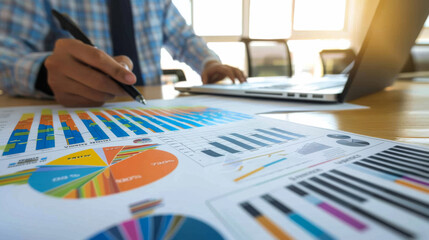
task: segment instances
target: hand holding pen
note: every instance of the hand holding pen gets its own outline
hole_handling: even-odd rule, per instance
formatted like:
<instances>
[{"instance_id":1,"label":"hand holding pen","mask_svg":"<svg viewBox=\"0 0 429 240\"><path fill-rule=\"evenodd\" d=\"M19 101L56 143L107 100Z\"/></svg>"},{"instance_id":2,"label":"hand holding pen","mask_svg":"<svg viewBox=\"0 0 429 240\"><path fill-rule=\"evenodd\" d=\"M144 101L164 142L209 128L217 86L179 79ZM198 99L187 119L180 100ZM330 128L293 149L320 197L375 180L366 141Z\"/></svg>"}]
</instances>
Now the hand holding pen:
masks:
<instances>
[{"instance_id":1,"label":"hand holding pen","mask_svg":"<svg viewBox=\"0 0 429 240\"><path fill-rule=\"evenodd\" d=\"M136 81L135 75L129 70L133 67L130 59L125 56L112 57L100 50L94 47L86 36L71 21L71 20L56 12L55 16L60 20L62 27L69 31L73 36L80 40L68 39L61 39L57 41L54 49L52 55L45 60L45 66L48 72L48 83L54 93L55 97L60 104L69 107L91 107L100 106L105 102L112 99L116 96L124 95L128 94L141 103L145 103L144 99L138 91L132 86ZM77 28L76 30L69 28Z\"/></svg>"}]
</instances>

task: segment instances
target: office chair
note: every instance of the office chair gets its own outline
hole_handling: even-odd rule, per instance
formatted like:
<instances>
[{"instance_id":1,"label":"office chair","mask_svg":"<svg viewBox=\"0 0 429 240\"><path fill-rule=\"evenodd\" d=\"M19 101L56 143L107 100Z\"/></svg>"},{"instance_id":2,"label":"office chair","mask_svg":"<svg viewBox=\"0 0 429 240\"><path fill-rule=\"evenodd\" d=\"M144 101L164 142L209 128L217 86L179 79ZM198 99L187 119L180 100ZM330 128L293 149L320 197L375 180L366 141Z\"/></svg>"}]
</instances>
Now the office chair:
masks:
<instances>
[{"instance_id":1,"label":"office chair","mask_svg":"<svg viewBox=\"0 0 429 240\"><path fill-rule=\"evenodd\" d=\"M410 50L410 55L408 59L401 72L416 72L429 71L429 45L427 44L417 44Z\"/></svg>"},{"instance_id":2,"label":"office chair","mask_svg":"<svg viewBox=\"0 0 429 240\"><path fill-rule=\"evenodd\" d=\"M161 81L164 83L174 83L182 81L186 81L186 77L183 70L181 69L163 69L162 72L162 76Z\"/></svg>"},{"instance_id":3,"label":"office chair","mask_svg":"<svg viewBox=\"0 0 429 240\"><path fill-rule=\"evenodd\" d=\"M242 38L241 41L245 44L247 59L248 77L267 76L293 76L292 67L290 54L286 39L273 39L267 40Z\"/></svg>"},{"instance_id":4,"label":"office chair","mask_svg":"<svg viewBox=\"0 0 429 240\"><path fill-rule=\"evenodd\" d=\"M339 74L348 73L348 72L351 68L350 66L353 62L355 60L356 56L355 52L351 49L330 49L328 50L323 50L319 53L322 62L323 70L323 75L330 74Z\"/></svg>"}]
</instances>

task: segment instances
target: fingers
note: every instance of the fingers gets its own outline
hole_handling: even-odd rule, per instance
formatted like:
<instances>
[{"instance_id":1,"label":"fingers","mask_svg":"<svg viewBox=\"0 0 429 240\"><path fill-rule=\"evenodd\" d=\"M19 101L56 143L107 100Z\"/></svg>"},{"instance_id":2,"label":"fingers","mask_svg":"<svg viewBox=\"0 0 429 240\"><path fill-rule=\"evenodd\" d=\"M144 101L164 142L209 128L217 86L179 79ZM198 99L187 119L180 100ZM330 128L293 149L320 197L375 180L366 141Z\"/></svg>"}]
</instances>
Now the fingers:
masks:
<instances>
[{"instance_id":1,"label":"fingers","mask_svg":"<svg viewBox=\"0 0 429 240\"><path fill-rule=\"evenodd\" d=\"M240 83L246 82L246 78L243 72L237 68L232 67L227 65L223 65L219 63L215 64L211 64L206 67L203 72L202 76L202 80L204 84L217 82L218 81L223 79L226 77L230 78L233 83L233 85L236 81L237 78Z\"/></svg>"},{"instance_id":2,"label":"fingers","mask_svg":"<svg viewBox=\"0 0 429 240\"><path fill-rule=\"evenodd\" d=\"M48 72L48 83L52 90L58 102L66 106L99 106L118 95L126 95L125 91L120 88L117 82L122 82L126 84L131 84L135 83L135 75L128 69L132 69L133 65L130 59L125 56L119 56L112 58L105 53L91 46L86 45L79 41L71 39L57 40L54 50L51 55L46 58L44 64ZM109 76L113 76L117 81L112 80Z\"/></svg>"},{"instance_id":3,"label":"fingers","mask_svg":"<svg viewBox=\"0 0 429 240\"><path fill-rule=\"evenodd\" d=\"M107 75L79 62L75 61L71 61L67 63L67 67L59 66L60 69L65 76L79 83L80 84L107 94L114 95L120 95L118 96L124 95L123 90L111 79ZM65 83L69 86L70 84Z\"/></svg>"},{"instance_id":4,"label":"fingers","mask_svg":"<svg viewBox=\"0 0 429 240\"><path fill-rule=\"evenodd\" d=\"M234 73L236 78L238 79L240 83L246 82L247 81L245 76L243 72L240 70L236 68L233 68Z\"/></svg>"},{"instance_id":5,"label":"fingers","mask_svg":"<svg viewBox=\"0 0 429 240\"><path fill-rule=\"evenodd\" d=\"M114 56L113 59L119 63L126 68L126 69L130 71L133 70L133 64L132 60L129 57L122 55L118 56Z\"/></svg>"},{"instance_id":6,"label":"fingers","mask_svg":"<svg viewBox=\"0 0 429 240\"><path fill-rule=\"evenodd\" d=\"M68 93L65 93L60 96L56 97L57 101L62 105L66 107L98 107L102 106L104 102L95 102L86 98L81 96Z\"/></svg>"},{"instance_id":7,"label":"fingers","mask_svg":"<svg viewBox=\"0 0 429 240\"><path fill-rule=\"evenodd\" d=\"M119 81L126 84L133 84L136 82L136 78L133 73L125 68L119 63L114 59L104 52L98 49L80 42L81 41L66 39L68 40L58 40L55 47L58 48L64 49L72 56L78 60L105 73L110 76Z\"/></svg>"},{"instance_id":8,"label":"fingers","mask_svg":"<svg viewBox=\"0 0 429 240\"><path fill-rule=\"evenodd\" d=\"M223 65L220 71L224 73L225 75L231 79L233 84L235 84L236 79L233 69L231 67L224 65Z\"/></svg>"}]
</instances>

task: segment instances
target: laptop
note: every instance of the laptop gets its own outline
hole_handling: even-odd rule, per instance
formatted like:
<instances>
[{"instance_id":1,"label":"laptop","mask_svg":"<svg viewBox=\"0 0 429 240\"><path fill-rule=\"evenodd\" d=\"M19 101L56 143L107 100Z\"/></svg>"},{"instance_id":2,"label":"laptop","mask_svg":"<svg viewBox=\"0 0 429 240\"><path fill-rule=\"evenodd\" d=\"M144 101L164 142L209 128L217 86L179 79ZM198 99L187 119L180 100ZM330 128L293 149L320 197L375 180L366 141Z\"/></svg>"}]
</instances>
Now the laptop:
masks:
<instances>
[{"instance_id":1,"label":"laptop","mask_svg":"<svg viewBox=\"0 0 429 240\"><path fill-rule=\"evenodd\" d=\"M398 0L380 0L360 50L348 75L333 75L320 78L284 77L259 77L249 78L247 83L230 85L220 84L211 84L195 86L175 86L176 90L184 92L242 96L300 100L307 101L340 102L348 101L379 91L392 84L405 63L429 13L429 0L414 0L410 1Z\"/></svg>"}]
</instances>

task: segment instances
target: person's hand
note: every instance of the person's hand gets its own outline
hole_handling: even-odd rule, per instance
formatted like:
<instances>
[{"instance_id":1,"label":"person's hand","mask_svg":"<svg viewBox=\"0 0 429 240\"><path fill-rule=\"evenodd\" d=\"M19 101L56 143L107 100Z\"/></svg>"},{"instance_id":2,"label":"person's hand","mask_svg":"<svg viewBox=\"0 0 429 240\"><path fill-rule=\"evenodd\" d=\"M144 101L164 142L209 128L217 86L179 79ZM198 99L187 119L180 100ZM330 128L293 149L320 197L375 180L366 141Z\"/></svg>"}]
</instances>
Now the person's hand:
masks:
<instances>
[{"instance_id":1,"label":"person's hand","mask_svg":"<svg viewBox=\"0 0 429 240\"><path fill-rule=\"evenodd\" d=\"M73 39L61 39L56 42L52 55L46 58L44 64L47 69L48 75L48 83L53 92L56 99L59 103L67 107L91 107L100 106L107 101L119 95L125 95L125 92L118 85L107 76L110 76L123 84L133 85L136 81L136 77L130 70L133 66L132 62L127 56L118 56L113 58L104 52L96 48Z\"/></svg>"},{"instance_id":2,"label":"person's hand","mask_svg":"<svg viewBox=\"0 0 429 240\"><path fill-rule=\"evenodd\" d=\"M227 77L231 79L234 84L237 78L240 83L246 82L246 78L244 74L241 70L231 66L225 65L222 64L216 61L209 61L205 66L205 67L202 74L202 80L203 84L214 83L223 79Z\"/></svg>"}]
</instances>

